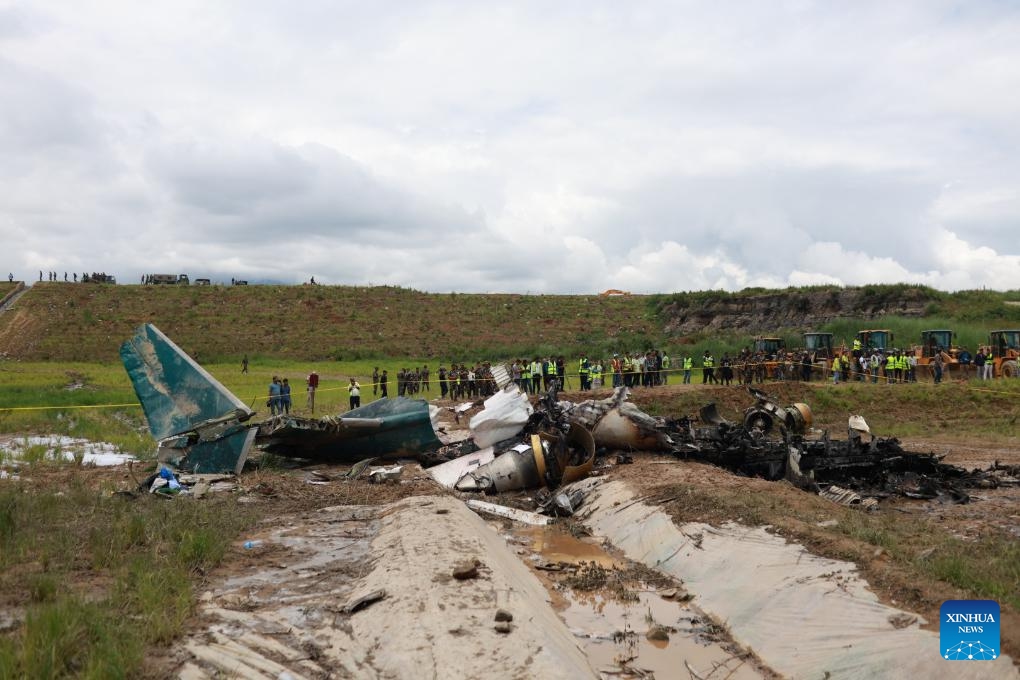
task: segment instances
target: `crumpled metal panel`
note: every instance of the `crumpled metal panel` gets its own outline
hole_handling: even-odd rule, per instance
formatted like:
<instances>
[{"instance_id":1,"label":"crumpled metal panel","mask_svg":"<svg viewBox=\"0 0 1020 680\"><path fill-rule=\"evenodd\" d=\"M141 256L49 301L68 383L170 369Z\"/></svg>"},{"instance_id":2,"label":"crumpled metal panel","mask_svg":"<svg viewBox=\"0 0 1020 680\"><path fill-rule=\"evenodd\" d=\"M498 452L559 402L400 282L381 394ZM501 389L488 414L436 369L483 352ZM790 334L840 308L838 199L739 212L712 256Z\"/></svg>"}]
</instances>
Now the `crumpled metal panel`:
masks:
<instances>
[{"instance_id":1,"label":"crumpled metal panel","mask_svg":"<svg viewBox=\"0 0 1020 680\"><path fill-rule=\"evenodd\" d=\"M339 416L330 416L315 420L286 415L275 417L263 422L259 428L258 439L265 450L279 455L328 462L353 462L367 456L374 456L386 459L410 456L439 448L441 444L432 425L428 403L424 400L415 400L399 397L393 399L383 398Z\"/></svg>"},{"instance_id":2,"label":"crumpled metal panel","mask_svg":"<svg viewBox=\"0 0 1020 680\"><path fill-rule=\"evenodd\" d=\"M146 416L152 436L158 440L194 429L196 425L240 410L250 415L250 409L151 323L138 328L134 336L120 347L120 355Z\"/></svg>"}]
</instances>

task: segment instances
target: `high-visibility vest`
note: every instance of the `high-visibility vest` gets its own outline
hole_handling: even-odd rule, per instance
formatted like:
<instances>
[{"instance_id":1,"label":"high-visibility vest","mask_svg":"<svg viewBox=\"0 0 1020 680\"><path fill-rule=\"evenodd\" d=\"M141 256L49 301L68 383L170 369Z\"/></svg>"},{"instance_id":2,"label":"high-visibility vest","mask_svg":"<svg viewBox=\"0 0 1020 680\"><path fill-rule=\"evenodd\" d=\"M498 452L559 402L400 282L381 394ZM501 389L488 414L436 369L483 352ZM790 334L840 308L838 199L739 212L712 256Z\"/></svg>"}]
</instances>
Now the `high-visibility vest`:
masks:
<instances>
[{"instance_id":1,"label":"high-visibility vest","mask_svg":"<svg viewBox=\"0 0 1020 680\"><path fill-rule=\"evenodd\" d=\"M542 364L540 361L532 362L531 368L531 372L533 376L540 376L542 373Z\"/></svg>"},{"instance_id":2,"label":"high-visibility vest","mask_svg":"<svg viewBox=\"0 0 1020 680\"><path fill-rule=\"evenodd\" d=\"M548 364L548 374L551 376L557 376L557 368L555 362L551 361Z\"/></svg>"},{"instance_id":3,"label":"high-visibility vest","mask_svg":"<svg viewBox=\"0 0 1020 680\"><path fill-rule=\"evenodd\" d=\"M530 365L526 363L521 366L521 375L522 379L531 379L531 374Z\"/></svg>"},{"instance_id":4,"label":"high-visibility vest","mask_svg":"<svg viewBox=\"0 0 1020 680\"><path fill-rule=\"evenodd\" d=\"M593 381L602 379L602 365L596 365L592 370L592 377Z\"/></svg>"},{"instance_id":5,"label":"high-visibility vest","mask_svg":"<svg viewBox=\"0 0 1020 680\"><path fill-rule=\"evenodd\" d=\"M589 373L589 364L587 359L579 359L579 374L582 375Z\"/></svg>"},{"instance_id":6,"label":"high-visibility vest","mask_svg":"<svg viewBox=\"0 0 1020 680\"><path fill-rule=\"evenodd\" d=\"M689 357L685 357L683 360L683 367L686 371L692 369L693 365L693 360Z\"/></svg>"},{"instance_id":7,"label":"high-visibility vest","mask_svg":"<svg viewBox=\"0 0 1020 680\"><path fill-rule=\"evenodd\" d=\"M706 368L713 367L714 365L714 359L710 355L705 357L704 356L703 365Z\"/></svg>"},{"instance_id":8,"label":"high-visibility vest","mask_svg":"<svg viewBox=\"0 0 1020 680\"><path fill-rule=\"evenodd\" d=\"M853 341L853 349L856 350L860 350L861 348L861 342L860 340L855 338Z\"/></svg>"},{"instance_id":9,"label":"high-visibility vest","mask_svg":"<svg viewBox=\"0 0 1020 680\"><path fill-rule=\"evenodd\" d=\"M667 369L670 368L670 359L667 355L663 355L661 365L663 369Z\"/></svg>"},{"instance_id":10,"label":"high-visibility vest","mask_svg":"<svg viewBox=\"0 0 1020 680\"><path fill-rule=\"evenodd\" d=\"M896 366L895 361L895 357L892 355L888 355L886 358L886 370L889 371L894 370L895 366Z\"/></svg>"}]
</instances>

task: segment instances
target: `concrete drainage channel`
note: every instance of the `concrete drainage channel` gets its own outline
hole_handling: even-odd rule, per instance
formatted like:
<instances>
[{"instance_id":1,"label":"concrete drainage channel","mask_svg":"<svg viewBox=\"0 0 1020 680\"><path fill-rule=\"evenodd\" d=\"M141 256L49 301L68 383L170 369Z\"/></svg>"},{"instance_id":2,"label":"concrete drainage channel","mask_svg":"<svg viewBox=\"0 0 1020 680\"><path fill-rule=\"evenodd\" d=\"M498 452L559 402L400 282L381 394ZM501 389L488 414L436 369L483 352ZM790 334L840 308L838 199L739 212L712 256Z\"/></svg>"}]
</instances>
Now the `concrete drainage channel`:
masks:
<instances>
[{"instance_id":1,"label":"concrete drainage channel","mask_svg":"<svg viewBox=\"0 0 1020 680\"><path fill-rule=\"evenodd\" d=\"M853 563L819 557L761 527L747 527L732 522L719 527L698 523L677 524L661 510L638 499L624 482L589 479L577 484L587 492L584 506L575 518L631 559L681 580L702 609L726 624L734 639L756 653L765 665L784 677L853 679L946 677L948 672L955 678L1020 678L1011 658L1003 654L995 660L981 663L954 663L949 670L941 656L938 633L920 628L926 622L918 616L881 603L858 573Z\"/></svg>"},{"instance_id":2,"label":"concrete drainage channel","mask_svg":"<svg viewBox=\"0 0 1020 680\"><path fill-rule=\"evenodd\" d=\"M198 629L172 654L178 676L190 680L224 677L295 679L337 677L378 678L762 678L890 678L943 676L947 667L939 655L937 634L921 629L917 617L880 603L848 563L820 558L762 529L736 526L676 525L663 512L634 498L625 483L587 479L585 503L571 521L588 528L593 536L576 538L561 527L531 527L480 517L453 496L417 496L383 506L343 506L278 519L237 546L238 555L201 596ZM955 678L1017 678L1011 659L1002 656L994 662L952 664Z\"/></svg>"},{"instance_id":3,"label":"concrete drainage channel","mask_svg":"<svg viewBox=\"0 0 1020 680\"><path fill-rule=\"evenodd\" d=\"M494 526L540 579L550 593L551 603L572 634L578 639L591 666L602 678L729 678L736 680L774 677L753 655L735 644L726 631L691 602L691 595L676 581L607 551L596 538L574 536L560 527Z\"/></svg>"}]
</instances>

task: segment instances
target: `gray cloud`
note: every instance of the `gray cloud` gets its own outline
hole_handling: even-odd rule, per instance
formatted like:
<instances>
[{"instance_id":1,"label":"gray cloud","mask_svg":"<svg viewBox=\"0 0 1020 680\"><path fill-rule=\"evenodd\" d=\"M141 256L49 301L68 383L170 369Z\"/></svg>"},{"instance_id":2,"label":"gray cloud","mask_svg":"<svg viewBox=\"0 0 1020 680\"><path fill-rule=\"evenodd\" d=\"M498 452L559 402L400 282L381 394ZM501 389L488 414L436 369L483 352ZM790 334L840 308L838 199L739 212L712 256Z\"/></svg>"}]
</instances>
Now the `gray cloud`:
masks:
<instances>
[{"instance_id":1,"label":"gray cloud","mask_svg":"<svg viewBox=\"0 0 1020 680\"><path fill-rule=\"evenodd\" d=\"M97 4L84 14L54 0L0 9L0 181L0 236L6 244L0 266L30 279L35 269L110 270L131 281L150 268L228 278L394 284L429 290L591 292L614 286L643 291L830 282L916 281L943 287L1020 287L1020 127L1020 9L997 2L783 3L777 5L565 3L521 2L499 8L454 0L380 5L315 1L285 8L276 2Z\"/></svg>"}]
</instances>

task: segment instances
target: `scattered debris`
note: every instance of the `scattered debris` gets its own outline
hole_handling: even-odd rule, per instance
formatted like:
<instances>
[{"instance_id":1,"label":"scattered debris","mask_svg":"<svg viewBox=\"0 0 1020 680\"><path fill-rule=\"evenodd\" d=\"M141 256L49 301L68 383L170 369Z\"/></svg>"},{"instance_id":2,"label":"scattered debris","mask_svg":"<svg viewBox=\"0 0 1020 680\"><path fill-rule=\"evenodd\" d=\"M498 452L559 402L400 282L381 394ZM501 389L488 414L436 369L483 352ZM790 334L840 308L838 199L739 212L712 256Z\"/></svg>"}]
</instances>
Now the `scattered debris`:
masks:
<instances>
[{"instance_id":1,"label":"scattered debris","mask_svg":"<svg viewBox=\"0 0 1020 680\"><path fill-rule=\"evenodd\" d=\"M452 571L453 578L459 580L468 580L477 578L479 575L479 564L478 560L468 560L470 561L463 562L455 566Z\"/></svg>"},{"instance_id":2,"label":"scattered debris","mask_svg":"<svg viewBox=\"0 0 1020 680\"><path fill-rule=\"evenodd\" d=\"M888 617L888 621L897 629L902 629L912 625L918 622L918 616L904 612L898 613Z\"/></svg>"},{"instance_id":3,"label":"scattered debris","mask_svg":"<svg viewBox=\"0 0 1020 680\"><path fill-rule=\"evenodd\" d=\"M493 461L495 455L493 446L485 448L459 457L441 464L433 466L427 469L427 473L439 484L445 488L452 490L460 479L477 468Z\"/></svg>"},{"instance_id":4,"label":"scattered debris","mask_svg":"<svg viewBox=\"0 0 1020 680\"><path fill-rule=\"evenodd\" d=\"M552 516L569 517L573 515L580 507L583 503L586 494L584 489L580 487L575 487L569 490L556 492L549 495L544 501L540 501L538 508L541 513Z\"/></svg>"},{"instance_id":5,"label":"scattered debris","mask_svg":"<svg viewBox=\"0 0 1020 680\"><path fill-rule=\"evenodd\" d=\"M866 498L855 492L835 485L832 485L827 488L819 491L819 495L824 498L833 502L851 507L857 507L867 510L875 510L878 506L878 500L874 498ZM835 520L831 520L833 525L839 524Z\"/></svg>"},{"instance_id":6,"label":"scattered debris","mask_svg":"<svg viewBox=\"0 0 1020 680\"><path fill-rule=\"evenodd\" d=\"M779 438L768 438L767 428L735 424L722 418L712 403L702 408L698 419L687 417L663 420L660 426L671 438L674 453L680 457L701 460L745 475L774 480L786 479L806 490L818 493L835 485L840 489L832 495L859 507L873 507L877 499L892 494L964 504L971 499L964 488L989 488L1020 483L1012 470L995 466L983 471L970 471L943 463L937 455L906 452L896 438L863 437L871 431L862 417L853 415L849 420L847 440L833 440L826 431L812 438L797 433L797 416L811 413L798 404L783 409L775 406L775 400L756 389L749 388L759 403L752 408L772 414L785 414L779 426ZM787 428L792 418L795 427Z\"/></svg>"},{"instance_id":7,"label":"scattered debris","mask_svg":"<svg viewBox=\"0 0 1020 680\"><path fill-rule=\"evenodd\" d=\"M341 612L348 615L355 613L386 597L386 589L377 589L354 599L341 608Z\"/></svg>"},{"instance_id":8,"label":"scattered debris","mask_svg":"<svg viewBox=\"0 0 1020 680\"><path fill-rule=\"evenodd\" d=\"M344 476L346 480L351 481L358 479L377 459L376 457L371 457L359 461L352 466Z\"/></svg>"},{"instance_id":9,"label":"scattered debris","mask_svg":"<svg viewBox=\"0 0 1020 680\"><path fill-rule=\"evenodd\" d=\"M646 639L653 641L662 641L664 642L669 640L669 632L666 627L659 625L653 625L646 633Z\"/></svg>"},{"instance_id":10,"label":"scattered debris","mask_svg":"<svg viewBox=\"0 0 1020 680\"><path fill-rule=\"evenodd\" d=\"M515 384L510 384L485 400L483 410L472 417L469 423L477 447L484 448L518 435L528 421L533 412L533 408L526 394Z\"/></svg>"},{"instance_id":11,"label":"scattered debris","mask_svg":"<svg viewBox=\"0 0 1020 680\"><path fill-rule=\"evenodd\" d=\"M388 468L379 468L372 470L369 474L369 481L372 483L399 482L404 466L399 465Z\"/></svg>"},{"instance_id":12,"label":"scattered debris","mask_svg":"<svg viewBox=\"0 0 1020 680\"><path fill-rule=\"evenodd\" d=\"M554 521L553 519L536 513L477 500L471 499L467 501L468 507L478 512L482 512L498 516L528 524L538 526L542 526L550 524Z\"/></svg>"}]
</instances>

